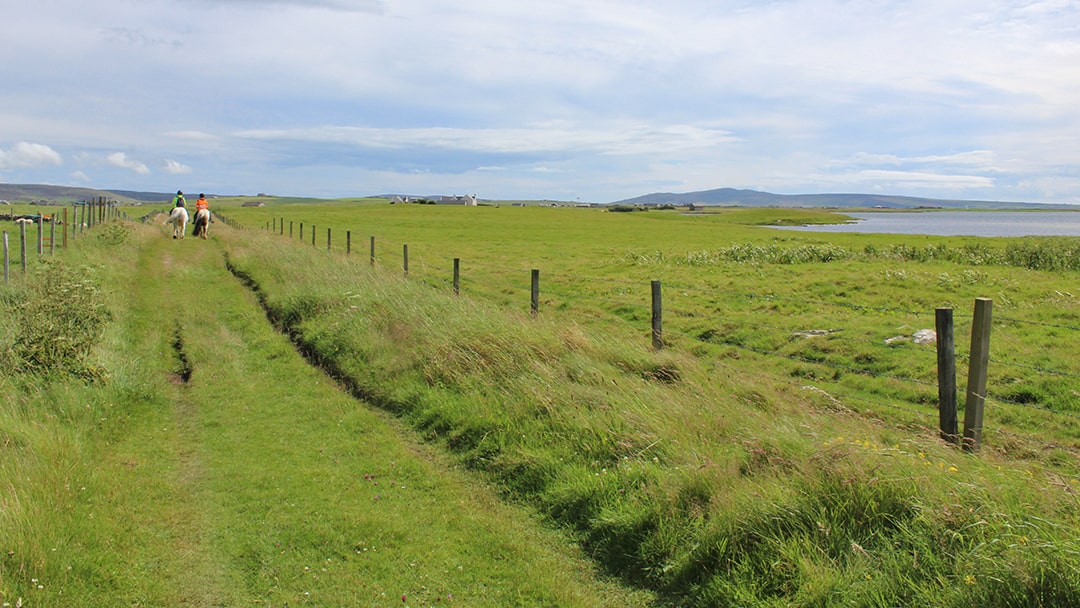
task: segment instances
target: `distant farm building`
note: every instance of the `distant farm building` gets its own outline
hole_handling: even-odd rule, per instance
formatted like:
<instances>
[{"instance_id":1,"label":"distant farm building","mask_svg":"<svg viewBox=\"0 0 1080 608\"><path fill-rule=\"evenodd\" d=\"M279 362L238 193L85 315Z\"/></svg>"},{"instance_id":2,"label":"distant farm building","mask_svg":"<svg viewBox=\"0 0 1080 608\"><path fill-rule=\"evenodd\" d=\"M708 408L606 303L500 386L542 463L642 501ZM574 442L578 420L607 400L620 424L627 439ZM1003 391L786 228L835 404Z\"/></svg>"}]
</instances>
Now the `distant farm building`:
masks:
<instances>
[{"instance_id":1,"label":"distant farm building","mask_svg":"<svg viewBox=\"0 0 1080 608\"><path fill-rule=\"evenodd\" d=\"M242 203L242 207L264 207L266 203L262 201L247 201Z\"/></svg>"},{"instance_id":2,"label":"distant farm building","mask_svg":"<svg viewBox=\"0 0 1080 608\"><path fill-rule=\"evenodd\" d=\"M437 204L450 205L477 206L477 199L476 195L465 195L461 196L442 196L437 202Z\"/></svg>"}]
</instances>

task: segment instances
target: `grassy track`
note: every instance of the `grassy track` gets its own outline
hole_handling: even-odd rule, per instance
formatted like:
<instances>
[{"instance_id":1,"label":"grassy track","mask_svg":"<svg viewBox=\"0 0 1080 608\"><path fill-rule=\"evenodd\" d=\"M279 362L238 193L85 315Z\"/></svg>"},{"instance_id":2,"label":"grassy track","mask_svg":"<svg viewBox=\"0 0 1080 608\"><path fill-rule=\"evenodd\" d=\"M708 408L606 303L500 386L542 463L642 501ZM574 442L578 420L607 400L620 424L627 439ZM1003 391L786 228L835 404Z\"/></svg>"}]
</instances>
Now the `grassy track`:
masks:
<instances>
[{"instance_id":1,"label":"grassy track","mask_svg":"<svg viewBox=\"0 0 1080 608\"><path fill-rule=\"evenodd\" d=\"M8 556L0 565L0 600L10 605L51 606L353 606L457 604L471 606L642 606L650 597L599 579L570 540L542 529L528 511L500 504L482 485L415 440L407 429L350 397L301 358L289 342L273 330L250 293L225 270L221 249L211 240L171 241L156 227L137 227L121 241L92 254L111 261L101 278L113 295L113 317L99 354L112 379L97 386L57 379L53 388L36 389L9 377L1 385L4 397L26 404L19 412L5 407L0 437L19 438L0 443L7 463L0 471L5 500L0 503L0 546ZM38 415L45 401L78 415ZM52 439L33 435L35 427L47 427ZM60 487L42 480L61 477Z\"/></svg>"}]
</instances>

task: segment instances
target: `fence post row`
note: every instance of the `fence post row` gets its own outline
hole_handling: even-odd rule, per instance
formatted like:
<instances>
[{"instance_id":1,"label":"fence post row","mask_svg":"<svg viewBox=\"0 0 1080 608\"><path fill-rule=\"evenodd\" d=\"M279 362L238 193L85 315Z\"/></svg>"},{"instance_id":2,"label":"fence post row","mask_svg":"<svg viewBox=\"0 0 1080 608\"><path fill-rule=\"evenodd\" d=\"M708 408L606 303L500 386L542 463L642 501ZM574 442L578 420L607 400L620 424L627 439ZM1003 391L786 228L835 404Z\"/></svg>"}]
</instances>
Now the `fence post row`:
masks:
<instances>
[{"instance_id":1,"label":"fence post row","mask_svg":"<svg viewBox=\"0 0 1080 608\"><path fill-rule=\"evenodd\" d=\"M988 375L989 347L992 312L992 299L977 297L973 319L963 433L959 433L953 310L949 308L936 308L935 317L938 375L939 427L942 440L962 445L963 450L973 452L979 450L983 429L983 419ZM652 345L655 350L664 349L663 328L662 283L654 279L651 283L651 329ZM530 310L535 316L539 311L539 269L531 269ZM453 258L453 293L460 296L460 258ZM408 278L409 270L408 244L402 244L403 275ZM370 264L374 267L376 260L376 238L373 234L370 238ZM26 272L25 224L21 228L23 273ZM7 232L4 236L5 262L5 283L8 279ZM332 228L327 228L327 251L332 250ZM346 253L351 254L351 231L346 231ZM284 217L276 224L274 228L284 234ZM304 239L304 226L302 221L299 225L300 239ZM312 245L315 246L316 230L312 224ZM289 221L289 234L291 239L293 232L293 222Z\"/></svg>"}]
</instances>

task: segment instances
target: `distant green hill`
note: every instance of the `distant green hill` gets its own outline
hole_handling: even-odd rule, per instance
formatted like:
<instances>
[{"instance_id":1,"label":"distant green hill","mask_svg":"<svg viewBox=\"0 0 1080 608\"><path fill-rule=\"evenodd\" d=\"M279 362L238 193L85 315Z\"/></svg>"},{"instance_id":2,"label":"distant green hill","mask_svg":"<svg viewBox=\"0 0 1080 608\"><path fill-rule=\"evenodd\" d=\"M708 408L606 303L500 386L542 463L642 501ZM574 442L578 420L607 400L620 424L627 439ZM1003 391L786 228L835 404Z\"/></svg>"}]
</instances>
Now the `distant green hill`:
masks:
<instances>
[{"instance_id":1,"label":"distant green hill","mask_svg":"<svg viewBox=\"0 0 1080 608\"><path fill-rule=\"evenodd\" d=\"M6 200L12 202L38 202L43 201L64 204L99 197L106 197L110 199L127 203L169 201L173 194L167 193L144 192L121 190L103 190L88 188L64 186L28 184L0 184L0 200Z\"/></svg>"},{"instance_id":2,"label":"distant green hill","mask_svg":"<svg viewBox=\"0 0 1080 608\"><path fill-rule=\"evenodd\" d=\"M785 195L759 191L728 188L684 193L654 193L610 203L614 205L641 205L650 206L667 204L680 205L698 204L703 205L756 207L879 208L909 209L920 208L942 208L959 209L968 208L991 209L1040 208L1050 209L1073 208L1065 204L938 199L903 196L846 193Z\"/></svg>"}]
</instances>

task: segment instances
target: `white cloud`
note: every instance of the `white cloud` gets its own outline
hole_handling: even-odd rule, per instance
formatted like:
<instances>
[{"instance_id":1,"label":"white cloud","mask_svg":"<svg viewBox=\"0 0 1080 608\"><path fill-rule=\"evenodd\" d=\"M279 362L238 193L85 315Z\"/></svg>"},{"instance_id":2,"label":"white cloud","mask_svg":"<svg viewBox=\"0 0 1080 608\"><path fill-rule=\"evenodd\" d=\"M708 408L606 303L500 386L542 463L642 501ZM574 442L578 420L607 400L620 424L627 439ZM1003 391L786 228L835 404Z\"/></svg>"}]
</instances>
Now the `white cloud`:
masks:
<instances>
[{"instance_id":1,"label":"white cloud","mask_svg":"<svg viewBox=\"0 0 1080 608\"><path fill-rule=\"evenodd\" d=\"M62 159L59 153L47 145L27 142L17 142L10 150L0 149L0 170L19 168L35 168L53 165L57 166L62 165Z\"/></svg>"},{"instance_id":2,"label":"white cloud","mask_svg":"<svg viewBox=\"0 0 1080 608\"><path fill-rule=\"evenodd\" d=\"M135 173L145 175L151 173L150 169L142 162L134 159L128 158L126 154L122 152L116 152L109 154L106 158L107 164L116 167L130 170Z\"/></svg>"},{"instance_id":3,"label":"white cloud","mask_svg":"<svg viewBox=\"0 0 1080 608\"><path fill-rule=\"evenodd\" d=\"M163 167L166 173L175 175L188 174L192 173L192 168L178 161L167 159L163 161Z\"/></svg>"}]
</instances>

